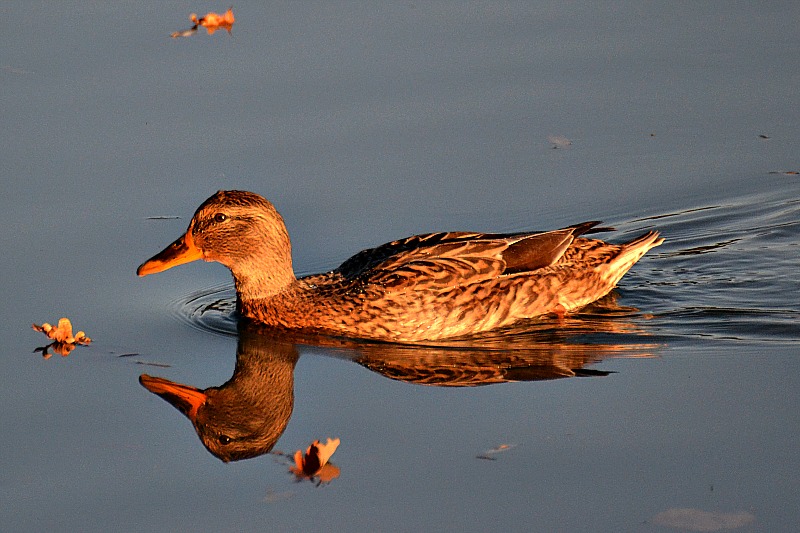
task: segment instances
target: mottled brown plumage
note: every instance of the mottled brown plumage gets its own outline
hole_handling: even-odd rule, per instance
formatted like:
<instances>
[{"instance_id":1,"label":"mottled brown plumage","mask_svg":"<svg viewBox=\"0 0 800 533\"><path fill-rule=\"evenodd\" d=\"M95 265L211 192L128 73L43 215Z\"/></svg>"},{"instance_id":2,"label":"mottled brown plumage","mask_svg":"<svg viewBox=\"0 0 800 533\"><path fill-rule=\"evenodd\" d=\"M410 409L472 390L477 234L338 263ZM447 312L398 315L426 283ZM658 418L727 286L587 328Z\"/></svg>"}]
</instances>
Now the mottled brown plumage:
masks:
<instances>
[{"instance_id":1,"label":"mottled brown plumage","mask_svg":"<svg viewBox=\"0 0 800 533\"><path fill-rule=\"evenodd\" d=\"M410 342L471 335L510 325L518 321L550 313L565 313L582 307L607 294L642 255L663 241L653 230L628 243L617 245L581 236L599 223L591 222L542 233L488 234L459 232L423 234L395 241L356 254L332 272L296 278L292 269L291 246L284 222L272 204L257 194L241 191L218 191L198 208L185 235L139 267L139 276L163 271L173 266L198 259L221 262L233 272L237 295L237 308L243 316L269 326L351 337Z\"/></svg>"}]
</instances>

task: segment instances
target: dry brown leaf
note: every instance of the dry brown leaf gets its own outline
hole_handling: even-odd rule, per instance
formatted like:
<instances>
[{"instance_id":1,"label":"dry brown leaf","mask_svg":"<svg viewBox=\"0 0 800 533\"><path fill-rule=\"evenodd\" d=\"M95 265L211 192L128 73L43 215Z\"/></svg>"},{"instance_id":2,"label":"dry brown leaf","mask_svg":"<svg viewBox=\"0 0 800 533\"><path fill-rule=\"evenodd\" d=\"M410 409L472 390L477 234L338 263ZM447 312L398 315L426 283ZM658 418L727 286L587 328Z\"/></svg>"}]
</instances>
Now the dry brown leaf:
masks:
<instances>
[{"instance_id":1,"label":"dry brown leaf","mask_svg":"<svg viewBox=\"0 0 800 533\"><path fill-rule=\"evenodd\" d=\"M226 30L230 35L235 18L231 8L221 15L213 12L209 12L205 16L198 20L193 20L196 25L205 27L209 35L221 28Z\"/></svg>"},{"instance_id":2,"label":"dry brown leaf","mask_svg":"<svg viewBox=\"0 0 800 533\"><path fill-rule=\"evenodd\" d=\"M202 17L198 17L194 12L188 17L194 25L190 29L174 32L170 35L173 38L187 37L192 35L197 31L200 26L205 27L209 35L213 34L220 29L225 29L230 35L232 26L235 22L235 18L231 8L224 13L220 14L211 11Z\"/></svg>"},{"instance_id":3,"label":"dry brown leaf","mask_svg":"<svg viewBox=\"0 0 800 533\"><path fill-rule=\"evenodd\" d=\"M91 339L82 331L78 331L74 336L72 332L72 325L69 319L64 317L58 320L58 325L54 327L48 323L44 323L40 326L32 323L32 329L42 332L49 338L59 343L72 344L78 344L87 345L91 343Z\"/></svg>"},{"instance_id":4,"label":"dry brown leaf","mask_svg":"<svg viewBox=\"0 0 800 533\"><path fill-rule=\"evenodd\" d=\"M87 345L91 343L91 339L83 331L79 331L73 335L71 321L67 318L61 318L56 327L48 323L44 323L40 326L32 323L32 329L41 332L54 341L47 346L36 348L33 352L41 352L45 359L52 357L50 351L66 357L78 345Z\"/></svg>"},{"instance_id":5,"label":"dry brown leaf","mask_svg":"<svg viewBox=\"0 0 800 533\"><path fill-rule=\"evenodd\" d=\"M326 483L339 476L339 468L327 463L341 442L339 438L334 439L328 438L325 444L321 444L317 439L312 443L304 454L301 450L297 450L294 455L295 465L290 467L290 471L295 474L298 478L308 478L319 477L320 481Z\"/></svg>"}]
</instances>

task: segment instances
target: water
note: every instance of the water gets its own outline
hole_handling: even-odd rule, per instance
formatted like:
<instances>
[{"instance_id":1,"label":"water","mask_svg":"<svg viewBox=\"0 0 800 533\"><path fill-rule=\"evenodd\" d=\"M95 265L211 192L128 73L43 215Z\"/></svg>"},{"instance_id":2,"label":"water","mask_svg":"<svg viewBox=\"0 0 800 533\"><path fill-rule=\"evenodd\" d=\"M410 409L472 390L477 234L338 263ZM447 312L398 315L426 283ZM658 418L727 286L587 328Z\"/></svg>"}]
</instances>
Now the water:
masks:
<instances>
[{"instance_id":1,"label":"water","mask_svg":"<svg viewBox=\"0 0 800 533\"><path fill-rule=\"evenodd\" d=\"M700 531L708 520L739 531L796 529L799 344L797 259L800 180L797 171L798 78L795 4L595 7L475 2L366 7L349 4L235 5L233 36L199 34L173 42L168 36L207 6L48 4L8 4L0 65L3 198L3 336L7 343L0 388L2 530L172 531L209 530L665 530L671 526ZM453 347L402 348L371 344L239 336L231 314L230 276L219 264L193 264L138 280L135 267L183 232L195 207L218 188L250 189L271 198L288 222L298 274L330 269L361 249L418 232L441 230L506 231L549 229L596 218L617 228L607 239L620 242L657 227L667 239L633 268L610 298L561 323L544 320L527 333ZM295 482L286 456L273 453L225 464L205 450L187 418L137 382L143 373L202 388L223 386L234 373L236 353L266 353L291 369L292 412L272 451L290 454L317 439L341 438L332 460L342 474L328 484ZM65 357L32 353L46 339L29 326L63 316L95 340ZM554 135L573 142L553 149Z\"/></svg>"}]
</instances>

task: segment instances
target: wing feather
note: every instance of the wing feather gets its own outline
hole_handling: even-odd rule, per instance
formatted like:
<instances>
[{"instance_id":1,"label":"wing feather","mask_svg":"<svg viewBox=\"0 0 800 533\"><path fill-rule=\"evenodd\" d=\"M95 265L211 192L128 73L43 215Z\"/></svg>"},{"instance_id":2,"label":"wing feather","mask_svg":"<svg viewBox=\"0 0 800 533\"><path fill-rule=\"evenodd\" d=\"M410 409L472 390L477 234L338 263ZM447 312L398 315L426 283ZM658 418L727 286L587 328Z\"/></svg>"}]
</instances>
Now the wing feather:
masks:
<instances>
[{"instance_id":1,"label":"wing feather","mask_svg":"<svg viewBox=\"0 0 800 533\"><path fill-rule=\"evenodd\" d=\"M530 272L553 265L561 258L577 236L598 224L593 222L544 233L488 234L459 232L423 234L391 242L378 247L362 251L343 263L334 273L360 284L376 284L389 291L426 290L443 290L462 285L477 283L502 276Z\"/></svg>"}]
</instances>

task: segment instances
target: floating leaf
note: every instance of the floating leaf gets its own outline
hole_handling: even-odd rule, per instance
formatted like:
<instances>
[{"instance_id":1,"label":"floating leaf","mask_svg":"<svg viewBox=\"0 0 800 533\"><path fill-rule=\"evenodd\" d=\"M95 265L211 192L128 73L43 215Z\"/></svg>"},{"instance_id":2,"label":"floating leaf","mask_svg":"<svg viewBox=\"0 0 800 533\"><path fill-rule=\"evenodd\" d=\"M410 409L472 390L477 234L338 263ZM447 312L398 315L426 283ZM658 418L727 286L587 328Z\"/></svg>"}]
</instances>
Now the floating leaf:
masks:
<instances>
[{"instance_id":1,"label":"floating leaf","mask_svg":"<svg viewBox=\"0 0 800 533\"><path fill-rule=\"evenodd\" d=\"M53 352L66 357L77 345L87 345L91 343L91 339L83 331L79 331L73 335L72 325L69 319L64 317L59 319L57 327L45 322L40 326L32 323L32 329L41 332L54 341L47 346L36 348L33 352L41 352L45 358L51 357L50 349Z\"/></svg>"},{"instance_id":2,"label":"floating leaf","mask_svg":"<svg viewBox=\"0 0 800 533\"><path fill-rule=\"evenodd\" d=\"M74 336L72 332L72 325L69 319L64 317L58 320L58 325L54 327L48 323L44 323L40 326L32 323L32 328L37 331L43 332L49 338L57 342L69 344L80 344L87 345L91 343L91 339L85 335L84 331L78 331Z\"/></svg>"},{"instance_id":3,"label":"floating leaf","mask_svg":"<svg viewBox=\"0 0 800 533\"><path fill-rule=\"evenodd\" d=\"M189 18L194 24L192 28L181 31L177 31L171 34L172 38L188 37L194 34L201 26L205 28L210 35L221 29L225 29L230 35L232 26L235 22L235 18L231 8L223 14L211 12L200 18L193 12Z\"/></svg>"},{"instance_id":4,"label":"floating leaf","mask_svg":"<svg viewBox=\"0 0 800 533\"><path fill-rule=\"evenodd\" d=\"M475 457L479 459L490 460L497 460L493 455L510 450L517 446L514 444L501 444L482 453Z\"/></svg>"},{"instance_id":5,"label":"floating leaf","mask_svg":"<svg viewBox=\"0 0 800 533\"><path fill-rule=\"evenodd\" d=\"M554 149L567 148L572 145L572 141L565 137L561 135L548 135L547 140L552 144Z\"/></svg>"},{"instance_id":6,"label":"floating leaf","mask_svg":"<svg viewBox=\"0 0 800 533\"><path fill-rule=\"evenodd\" d=\"M209 12L203 17L198 20L193 20L197 25L205 27L209 35L221 28L226 30L230 35L235 18L231 8L221 15L213 12Z\"/></svg>"},{"instance_id":7,"label":"floating leaf","mask_svg":"<svg viewBox=\"0 0 800 533\"><path fill-rule=\"evenodd\" d=\"M328 438L325 444L321 444L317 439L312 443L304 454L301 450L297 450L294 455L295 466L290 467L290 471L299 479L305 478L310 479L317 477L320 483L328 483L340 475L340 470L334 465L327 462L340 444L340 438L332 439Z\"/></svg>"}]
</instances>

